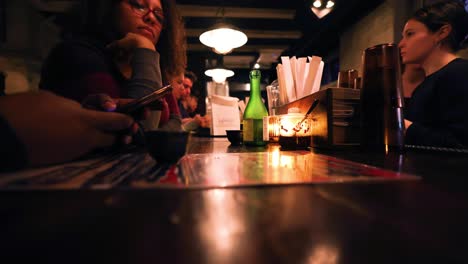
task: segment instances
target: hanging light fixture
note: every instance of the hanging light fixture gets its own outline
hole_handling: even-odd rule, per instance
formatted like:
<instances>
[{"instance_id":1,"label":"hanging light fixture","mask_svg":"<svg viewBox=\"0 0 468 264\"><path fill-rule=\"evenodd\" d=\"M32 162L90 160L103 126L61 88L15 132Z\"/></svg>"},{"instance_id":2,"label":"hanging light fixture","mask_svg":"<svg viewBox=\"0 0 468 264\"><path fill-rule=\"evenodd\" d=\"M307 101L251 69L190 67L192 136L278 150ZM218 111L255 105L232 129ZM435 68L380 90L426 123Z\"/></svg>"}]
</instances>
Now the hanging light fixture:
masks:
<instances>
[{"instance_id":1,"label":"hanging light fixture","mask_svg":"<svg viewBox=\"0 0 468 264\"><path fill-rule=\"evenodd\" d=\"M312 0L311 9L314 14L319 18L322 18L330 13L335 5L335 1L331 0Z\"/></svg>"},{"instance_id":2,"label":"hanging light fixture","mask_svg":"<svg viewBox=\"0 0 468 264\"><path fill-rule=\"evenodd\" d=\"M226 81L226 78L234 76L234 72L232 70L226 69L222 67L218 67L216 68L210 69L205 71L205 75L212 77L213 81L218 83L222 83Z\"/></svg>"},{"instance_id":3,"label":"hanging light fixture","mask_svg":"<svg viewBox=\"0 0 468 264\"><path fill-rule=\"evenodd\" d=\"M234 72L231 70L227 69L224 66L223 62L224 58L221 56L217 56L217 58L213 59L208 59L204 62L207 67L209 69L205 71L205 75L211 77L212 77L213 81L217 83L222 83L226 81L226 78L234 76Z\"/></svg>"},{"instance_id":4,"label":"hanging light fixture","mask_svg":"<svg viewBox=\"0 0 468 264\"><path fill-rule=\"evenodd\" d=\"M248 38L247 38L246 34L241 31L236 27L232 25L228 24L224 22L221 22L216 24L207 31L202 33L199 38L201 43L213 49L213 51L219 54L226 54L230 52L234 49L242 46L247 43ZM221 20L223 20L224 14L224 6L216 12L221 14Z\"/></svg>"}]
</instances>

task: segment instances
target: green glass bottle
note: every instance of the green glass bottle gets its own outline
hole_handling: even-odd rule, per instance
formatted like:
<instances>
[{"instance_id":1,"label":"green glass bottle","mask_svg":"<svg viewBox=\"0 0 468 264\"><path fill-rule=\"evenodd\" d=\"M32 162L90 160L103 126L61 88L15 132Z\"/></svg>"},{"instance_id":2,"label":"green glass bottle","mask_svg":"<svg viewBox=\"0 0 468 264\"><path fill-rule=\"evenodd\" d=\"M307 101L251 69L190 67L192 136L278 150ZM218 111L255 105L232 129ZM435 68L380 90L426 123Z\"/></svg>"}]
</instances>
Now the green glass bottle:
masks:
<instances>
[{"instance_id":1,"label":"green glass bottle","mask_svg":"<svg viewBox=\"0 0 468 264\"><path fill-rule=\"evenodd\" d=\"M243 119L243 141L245 145L250 146L263 146L267 144L263 136L264 132L263 117L268 116L267 110L262 100L260 88L261 72L258 70L252 70L249 75L250 79L250 98L244 112Z\"/></svg>"}]
</instances>

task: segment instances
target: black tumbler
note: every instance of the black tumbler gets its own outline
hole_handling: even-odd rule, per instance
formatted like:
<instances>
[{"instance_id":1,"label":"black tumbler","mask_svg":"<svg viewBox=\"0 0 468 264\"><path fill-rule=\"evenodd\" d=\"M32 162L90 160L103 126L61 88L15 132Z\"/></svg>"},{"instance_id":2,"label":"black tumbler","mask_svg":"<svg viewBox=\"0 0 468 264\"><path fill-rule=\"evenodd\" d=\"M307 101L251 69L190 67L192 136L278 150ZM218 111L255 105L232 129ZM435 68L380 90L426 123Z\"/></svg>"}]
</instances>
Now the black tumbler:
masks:
<instances>
[{"instance_id":1,"label":"black tumbler","mask_svg":"<svg viewBox=\"0 0 468 264\"><path fill-rule=\"evenodd\" d=\"M382 151L397 150L402 151L404 147L404 130L403 103L403 96L401 82L401 70L399 50L396 44L382 44L366 49L363 54L362 61L363 73L362 78L361 101L361 145L364 149Z\"/></svg>"},{"instance_id":2,"label":"black tumbler","mask_svg":"<svg viewBox=\"0 0 468 264\"><path fill-rule=\"evenodd\" d=\"M1 71L0 72L0 96L4 96L5 95L6 85L6 73L5 73Z\"/></svg>"}]
</instances>

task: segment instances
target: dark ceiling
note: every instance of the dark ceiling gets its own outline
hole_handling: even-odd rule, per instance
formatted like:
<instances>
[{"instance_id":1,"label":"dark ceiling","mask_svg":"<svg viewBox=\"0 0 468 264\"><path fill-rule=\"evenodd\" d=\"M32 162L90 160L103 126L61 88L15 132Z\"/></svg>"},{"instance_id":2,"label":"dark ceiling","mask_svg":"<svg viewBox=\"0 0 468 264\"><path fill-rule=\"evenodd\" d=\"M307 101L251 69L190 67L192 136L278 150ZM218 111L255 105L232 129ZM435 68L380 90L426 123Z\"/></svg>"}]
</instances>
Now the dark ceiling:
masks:
<instances>
[{"instance_id":1,"label":"dark ceiling","mask_svg":"<svg viewBox=\"0 0 468 264\"><path fill-rule=\"evenodd\" d=\"M338 58L339 35L351 25L377 7L384 0L335 0L335 7L331 13L320 19L310 10L311 0L176 0L185 22L188 46L188 69L193 71L200 77L202 85L208 78L203 75L208 62L212 64L215 60L223 61L225 66L235 71L236 75L230 78L229 82L248 82L248 72L257 61L261 66L265 83L270 82L276 78L275 68L279 55L298 56L317 55L323 57L325 61ZM237 27L247 34L248 38L247 44L224 56L217 55L209 48L200 43L198 36L221 19ZM46 10L56 6L59 11L64 4L80 0L30 0L41 10Z\"/></svg>"},{"instance_id":2,"label":"dark ceiling","mask_svg":"<svg viewBox=\"0 0 468 264\"><path fill-rule=\"evenodd\" d=\"M319 20L310 9L310 1L298 0L230 0L226 1L214 0L178 0L177 2L184 17L187 33L189 68L202 76L207 59L219 58L219 56L200 43L198 37L200 33L213 25L223 17L220 13L224 13L224 20L236 26L247 34L249 38L247 44L224 56L224 65L237 73L230 81L246 82L247 72L255 62L259 62L267 75L274 75L275 63L280 55L298 56L317 55L326 58L336 56L339 46L339 36L348 27L377 7L384 0L337 0L333 12ZM276 76L266 80L267 82Z\"/></svg>"}]
</instances>

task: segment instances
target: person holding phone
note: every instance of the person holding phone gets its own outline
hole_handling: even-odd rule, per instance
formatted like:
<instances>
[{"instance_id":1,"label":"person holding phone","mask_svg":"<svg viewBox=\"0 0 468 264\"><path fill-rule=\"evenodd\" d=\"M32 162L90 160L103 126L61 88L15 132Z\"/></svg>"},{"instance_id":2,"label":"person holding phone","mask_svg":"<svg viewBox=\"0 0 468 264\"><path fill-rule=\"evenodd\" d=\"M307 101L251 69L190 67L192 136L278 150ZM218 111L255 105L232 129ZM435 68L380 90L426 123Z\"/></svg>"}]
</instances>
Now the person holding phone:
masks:
<instances>
[{"instance_id":1,"label":"person holding phone","mask_svg":"<svg viewBox=\"0 0 468 264\"><path fill-rule=\"evenodd\" d=\"M133 138L129 135L137 132L138 126L130 116L118 113L98 111L86 109L81 104L46 91L0 96L0 171L9 171L31 166L36 166L68 161L75 159L98 148L108 147L116 143L123 144L129 144ZM121 103L107 98L105 105L107 110L113 110ZM126 135L122 135L123 130L130 133ZM96 97L97 102L104 99Z\"/></svg>"},{"instance_id":2,"label":"person holding phone","mask_svg":"<svg viewBox=\"0 0 468 264\"><path fill-rule=\"evenodd\" d=\"M58 44L50 53L43 66L40 84L40 89L45 89L80 102L90 95L103 92L113 98L140 98L163 86L163 83L169 83L167 75L182 71L186 65L185 35L182 20L176 9L174 0L82 0L72 14L77 14L76 18L70 15L70 22L64 29L64 41ZM161 123L165 123L171 118L181 120L176 100L171 96L166 96L161 105L163 109L161 117ZM149 126L157 126L156 115L149 119L156 120ZM81 23L72 23L77 21Z\"/></svg>"},{"instance_id":3,"label":"person holding phone","mask_svg":"<svg viewBox=\"0 0 468 264\"><path fill-rule=\"evenodd\" d=\"M468 27L468 15L461 3L457 1L441 1L417 10L407 22L402 33L403 37L399 44L403 64L418 64L424 70L425 78L413 91L409 103L405 109L405 121L406 131L405 144L431 146L466 148L468 144L468 61L457 57L456 52L463 48L467 41Z\"/></svg>"}]
</instances>

